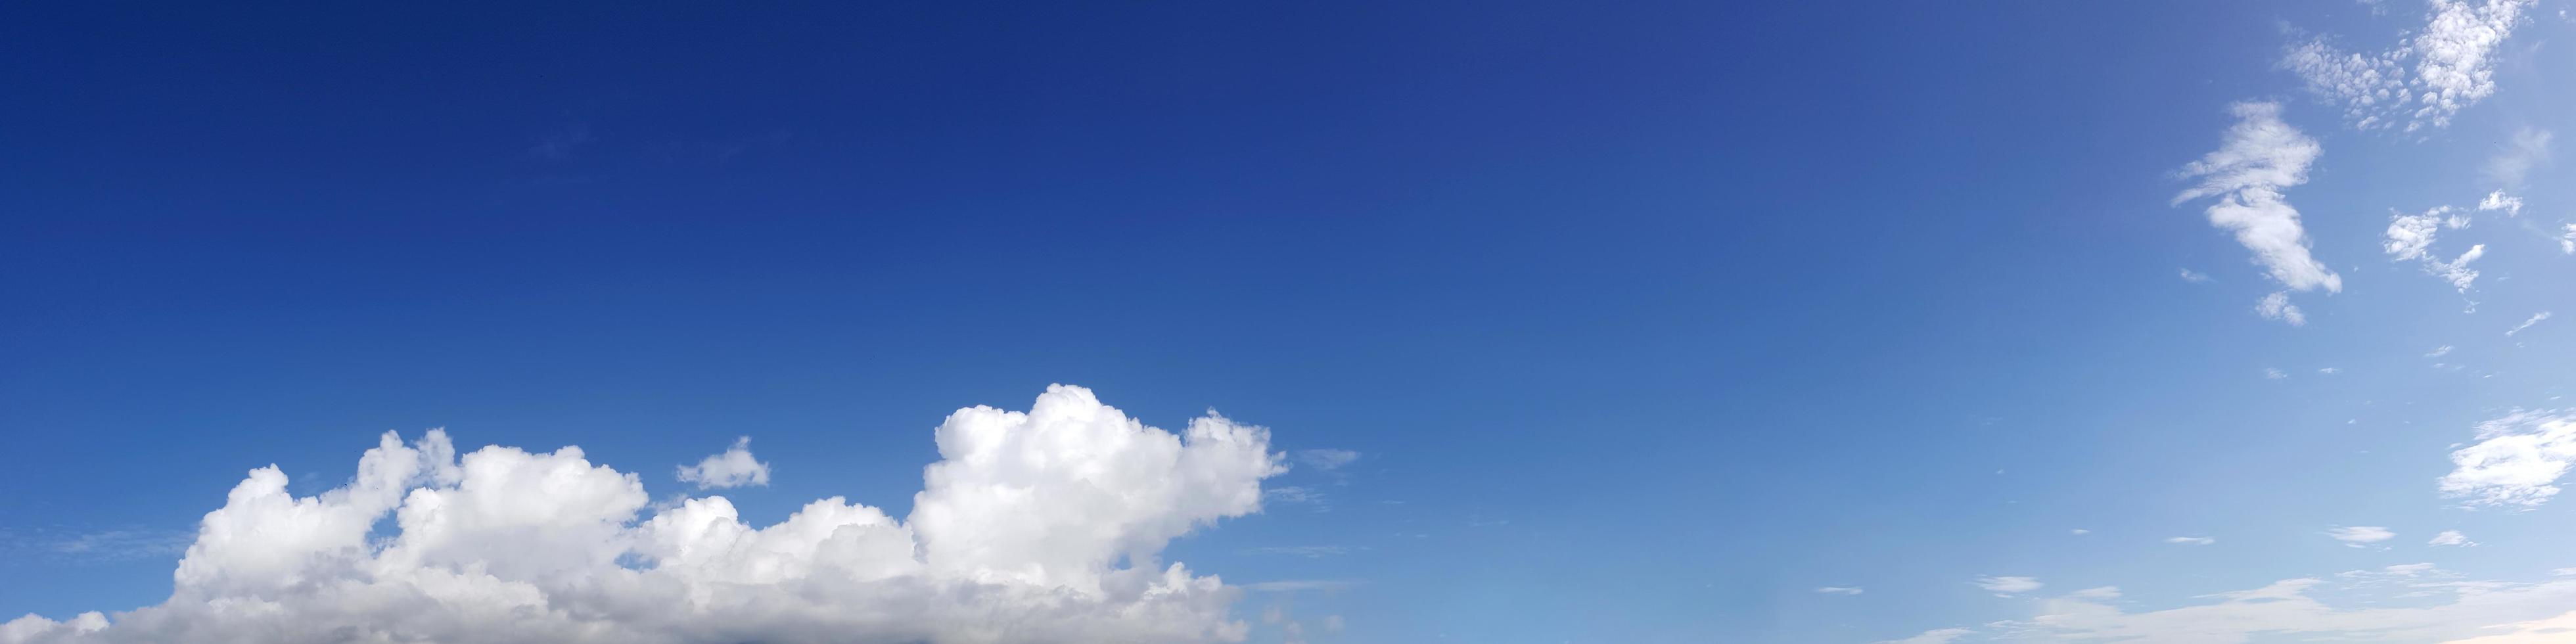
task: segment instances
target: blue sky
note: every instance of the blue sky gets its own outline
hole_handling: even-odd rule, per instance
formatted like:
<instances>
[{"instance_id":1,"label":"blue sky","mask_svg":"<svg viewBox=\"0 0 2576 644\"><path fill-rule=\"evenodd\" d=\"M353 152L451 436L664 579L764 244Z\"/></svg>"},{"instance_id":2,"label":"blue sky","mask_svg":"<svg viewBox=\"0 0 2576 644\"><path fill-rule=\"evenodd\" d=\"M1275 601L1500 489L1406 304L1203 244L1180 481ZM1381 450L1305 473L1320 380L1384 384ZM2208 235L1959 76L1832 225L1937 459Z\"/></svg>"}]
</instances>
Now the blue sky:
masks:
<instances>
[{"instance_id":1,"label":"blue sky","mask_svg":"<svg viewBox=\"0 0 2576 644\"><path fill-rule=\"evenodd\" d=\"M2576 129L2566 1L1794 4L1353 3L1052 8L970 4L807 7L172 7L19 5L1 9L0 422L16 453L0 479L0 616L0 642L122 641L277 626L205 607L224 596L277 602L295 624L475 642L539 635L382 619L322 603L356 586L467 605L415 576L479 570L544 591L546 605L682 641L720 641L685 624L617 620L663 595L578 599L565 579L634 579L723 593L784 587L739 560L680 571L656 518L712 517L717 496L751 529L824 515L808 503L845 496L844 525L887 529L902 573L802 595L828 608L906 606L925 622L791 623L737 637L960 641L1540 642L2447 641L2530 632L2576 608L2571 516L2552 485L2576 457L2572 186L2563 134ZM403 519L417 496L464 495L479 480L523 519L622 507L581 526L493 524L443 543ZM988 640L971 628L1016 604L914 607L920 597L1018 597L966 587L1085 593L1062 617ZM1184 562L1165 621L1137 619L1120 587ZM297 497L355 530L296 551L283 538ZM599 485L510 489L510 462ZM463 453L500 445L447 479L430 428ZM951 413L1055 405L1075 423ZM359 475L369 448L408 471L384 488ZM512 553L508 535L564 540L560 557ZM282 489L245 498L245 472L274 464ZM983 429L1047 437L969 453Z\"/></svg>"}]
</instances>

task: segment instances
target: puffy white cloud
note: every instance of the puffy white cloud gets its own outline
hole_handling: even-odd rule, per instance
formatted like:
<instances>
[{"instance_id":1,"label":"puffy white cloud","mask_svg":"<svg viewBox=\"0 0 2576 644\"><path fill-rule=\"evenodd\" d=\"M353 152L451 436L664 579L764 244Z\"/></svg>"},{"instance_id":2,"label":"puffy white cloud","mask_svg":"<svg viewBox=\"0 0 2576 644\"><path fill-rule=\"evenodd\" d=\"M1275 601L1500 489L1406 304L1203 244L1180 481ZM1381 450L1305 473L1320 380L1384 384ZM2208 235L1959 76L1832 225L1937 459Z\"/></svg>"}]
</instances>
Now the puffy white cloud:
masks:
<instances>
[{"instance_id":1,"label":"puffy white cloud","mask_svg":"<svg viewBox=\"0 0 2576 644\"><path fill-rule=\"evenodd\" d=\"M2215 538L2203 536L2179 536L2167 538L2164 541L2169 544L2196 545L2210 545L2216 542Z\"/></svg>"},{"instance_id":2,"label":"puffy white cloud","mask_svg":"<svg viewBox=\"0 0 2576 644\"><path fill-rule=\"evenodd\" d=\"M2477 433L2478 442L2455 450L2450 455L2456 469L2439 480L2440 490L2448 496L2466 498L2469 505L2539 506L2561 490L2555 484L2576 460L2576 415L2556 410L2519 411L2478 424Z\"/></svg>"},{"instance_id":3,"label":"puffy white cloud","mask_svg":"<svg viewBox=\"0 0 2576 644\"><path fill-rule=\"evenodd\" d=\"M2561 237L2557 238L2564 254L2576 254L2576 223L2563 225Z\"/></svg>"},{"instance_id":4,"label":"puffy white cloud","mask_svg":"<svg viewBox=\"0 0 2576 644\"><path fill-rule=\"evenodd\" d=\"M2476 207L2481 211L2489 211L2502 210L2511 216L2518 216L2525 203L2520 197L2506 194L2503 190L2496 190L2482 198Z\"/></svg>"},{"instance_id":5,"label":"puffy white cloud","mask_svg":"<svg viewBox=\"0 0 2576 644\"><path fill-rule=\"evenodd\" d=\"M2533 315L2506 332L2505 335L2509 337L2517 334L2537 324L2550 318L2553 314L2548 311L2543 311Z\"/></svg>"},{"instance_id":6,"label":"puffy white cloud","mask_svg":"<svg viewBox=\"0 0 2576 644\"><path fill-rule=\"evenodd\" d=\"M678 467L677 478L683 482L694 483L699 489L739 487L749 485L767 486L769 482L771 471L768 463L757 461L749 450L750 437L740 437L727 451L706 457L698 465Z\"/></svg>"},{"instance_id":7,"label":"puffy white cloud","mask_svg":"<svg viewBox=\"0 0 2576 644\"><path fill-rule=\"evenodd\" d=\"M1980 578L1975 582L1979 587L2002 596L2028 592L2039 588L2044 585L2033 577L2017 576L1990 576Z\"/></svg>"},{"instance_id":8,"label":"puffy white cloud","mask_svg":"<svg viewBox=\"0 0 2576 644\"><path fill-rule=\"evenodd\" d=\"M2395 534L2383 527L2375 526L2348 526L2329 529L2326 534L2332 538L2343 542L2352 547L2361 547L2365 544L2376 543L2394 538Z\"/></svg>"},{"instance_id":9,"label":"puffy white cloud","mask_svg":"<svg viewBox=\"0 0 2576 644\"><path fill-rule=\"evenodd\" d=\"M2321 37L2291 45L2277 65L2302 77L2312 92L2341 104L2347 118L2358 129L2390 128L2403 120L2405 131L2447 126L2455 114L2496 92L2493 66L2497 49L2522 19L2533 0L2430 0L2424 28L2388 51L2348 53Z\"/></svg>"},{"instance_id":10,"label":"puffy white cloud","mask_svg":"<svg viewBox=\"0 0 2576 644\"><path fill-rule=\"evenodd\" d=\"M2243 102L2231 106L2231 112L2240 120L2225 133L2220 148L2180 169L2180 176L2199 180L2198 184L2175 195L2172 204L2213 197L2216 201L2204 211L2213 225L2233 233L2237 241L2253 253L2257 262L2265 266L2270 277L2293 290L2306 291L2322 287L2332 293L2340 290L2341 278L2312 258L2298 212L2285 201L2282 190L2305 182L2307 169L2322 152L2316 142L2279 119L2280 105L2268 102Z\"/></svg>"},{"instance_id":11,"label":"puffy white cloud","mask_svg":"<svg viewBox=\"0 0 2576 644\"><path fill-rule=\"evenodd\" d=\"M0 626L0 644L193 641L330 642L871 642L1240 641L1249 627L1230 614L1239 589L1156 558L1168 541L1214 521L1259 511L1261 479L1282 472L1282 455L1268 451L1268 431L1209 414L1177 434L1141 424L1077 387L1054 386L1023 414L982 407L960 410L934 431L942 459L929 467L906 520L836 497L813 502L776 525L752 527L720 496L692 498L645 516L650 500L637 476L591 463L577 447L541 453L494 445L457 457L445 432L434 430L408 446L389 433L362 457L350 484L312 497L293 497L274 466L254 470L205 521L174 575L175 590L166 603L109 616L93 613L58 622L32 616Z\"/></svg>"},{"instance_id":12,"label":"puffy white cloud","mask_svg":"<svg viewBox=\"0 0 2576 644\"><path fill-rule=\"evenodd\" d=\"M2185 281L2191 283L2208 283L2213 281L2213 278L2204 273L2197 272L2187 268L2181 268L2179 274L2180 278Z\"/></svg>"},{"instance_id":13,"label":"puffy white cloud","mask_svg":"<svg viewBox=\"0 0 2576 644\"><path fill-rule=\"evenodd\" d=\"M2288 301L2288 292L2281 291L2270 294L2258 301L2255 309L2259 316L2269 320L2280 320L2292 326L2303 326L2306 321L2302 310Z\"/></svg>"},{"instance_id":14,"label":"puffy white cloud","mask_svg":"<svg viewBox=\"0 0 2576 644\"><path fill-rule=\"evenodd\" d=\"M1856 587L1845 587L1827 586L1815 589L1815 592L1822 594L1843 595L1848 596L1862 594L1864 589Z\"/></svg>"},{"instance_id":15,"label":"puffy white cloud","mask_svg":"<svg viewBox=\"0 0 2576 644\"><path fill-rule=\"evenodd\" d=\"M2485 251L2484 244L2475 245L2450 261L2441 261L2432 256L2429 249L2436 240L2440 228L2457 229L2467 227L2471 222L2466 211L2448 206L2440 206L2415 215L2395 214L2383 235L2383 250L2395 261L2418 261L2426 273L2441 278L2465 294L2480 273L2467 267L2470 263L2482 257ZM2505 210L2509 212L2519 212L2521 200L2498 191L2485 197L2476 207L2479 211Z\"/></svg>"},{"instance_id":16,"label":"puffy white cloud","mask_svg":"<svg viewBox=\"0 0 2576 644\"><path fill-rule=\"evenodd\" d=\"M2459 530L2446 530L2439 533L2426 543L2431 546L2474 546L2478 543L2469 540Z\"/></svg>"}]
</instances>

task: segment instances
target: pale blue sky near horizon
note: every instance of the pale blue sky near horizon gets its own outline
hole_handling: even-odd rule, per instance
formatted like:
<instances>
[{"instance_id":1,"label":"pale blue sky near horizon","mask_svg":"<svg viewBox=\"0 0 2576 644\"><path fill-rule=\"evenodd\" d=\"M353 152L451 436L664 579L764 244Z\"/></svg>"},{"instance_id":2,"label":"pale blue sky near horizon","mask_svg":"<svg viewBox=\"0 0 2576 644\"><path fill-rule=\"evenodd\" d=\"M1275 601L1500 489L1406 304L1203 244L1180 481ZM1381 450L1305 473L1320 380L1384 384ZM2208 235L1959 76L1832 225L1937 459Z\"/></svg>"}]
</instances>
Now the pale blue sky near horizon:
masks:
<instances>
[{"instance_id":1,"label":"pale blue sky near horizon","mask_svg":"<svg viewBox=\"0 0 2576 644\"><path fill-rule=\"evenodd\" d=\"M2554 599L2553 570L2576 567L2569 499L2495 504L2441 486L2484 421L2571 404L2576 202L2563 148L2576 120L2568 2L2473 2L2517 11L2480 62L2492 87L2432 123L2313 88L2286 56L2312 42L2367 56L2407 51L2446 3L2348 2L1714 4L1368 3L1032 7L1023 5L174 7L28 4L1 9L0 426L17 454L1 472L0 616L128 610L169 600L180 549L246 470L275 463L308 496L346 483L378 434L444 428L460 446L581 447L592 461L638 475L656 500L721 493L761 526L831 495L905 514L938 452L930 430L964 406L1024 409L1051 383L1079 385L1146 424L1177 430L1208 410L1270 429L1277 451L1348 450L1265 480L1265 508L1174 540L1161 557L1247 589L1234 606L1254 642L1869 642L1927 635L1963 642L2191 632L2182 617L2051 632L2070 596L2139 617L2297 578L2335 611L2455 604L2455 581ZM2287 285L2183 193L2249 102L2266 104L2320 152L2281 193L2340 292ZM2438 229L2433 261L2483 245L2466 290L2389 250L2392 218L2444 206L2475 221ZM771 470L768 486L700 492L671 475L743 437ZM2396 640L2512 621L2262 631ZM1333 632L1283 633L1270 612L1338 624ZM2276 291L2300 311L2297 326L2256 311ZM2423 47L2389 68L2417 75ZM2449 529L2477 545L2428 544Z\"/></svg>"}]
</instances>

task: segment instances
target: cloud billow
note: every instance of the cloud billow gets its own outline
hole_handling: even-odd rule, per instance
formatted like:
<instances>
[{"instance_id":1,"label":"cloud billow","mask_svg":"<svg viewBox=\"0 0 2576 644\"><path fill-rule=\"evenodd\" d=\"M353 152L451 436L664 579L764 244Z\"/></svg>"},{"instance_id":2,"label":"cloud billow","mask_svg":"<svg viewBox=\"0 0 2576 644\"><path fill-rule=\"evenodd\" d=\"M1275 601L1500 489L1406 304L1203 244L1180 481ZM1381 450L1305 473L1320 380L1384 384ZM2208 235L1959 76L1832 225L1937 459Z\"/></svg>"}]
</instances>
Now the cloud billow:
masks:
<instances>
[{"instance_id":1,"label":"cloud billow","mask_svg":"<svg viewBox=\"0 0 2576 644\"><path fill-rule=\"evenodd\" d=\"M1221 519L1259 511L1261 480L1285 470L1264 429L1208 414L1176 433L1144 425L1075 386L1050 387L1026 413L978 407L957 411L935 430L940 451L906 520L836 497L814 501L782 522L760 528L746 524L723 496L696 497L646 515L650 502L637 475L590 463L577 446L541 453L494 445L459 456L438 429L407 445L391 432L363 456L350 484L315 496L294 497L276 466L255 469L205 521L174 575L175 591L163 604L116 614L86 613L60 622L32 615L0 625L0 644L199 641L322 642L832 642L1241 641L1249 627L1230 613L1240 589L1156 558L1168 541ZM392 534L370 534L389 515Z\"/></svg>"}]
</instances>

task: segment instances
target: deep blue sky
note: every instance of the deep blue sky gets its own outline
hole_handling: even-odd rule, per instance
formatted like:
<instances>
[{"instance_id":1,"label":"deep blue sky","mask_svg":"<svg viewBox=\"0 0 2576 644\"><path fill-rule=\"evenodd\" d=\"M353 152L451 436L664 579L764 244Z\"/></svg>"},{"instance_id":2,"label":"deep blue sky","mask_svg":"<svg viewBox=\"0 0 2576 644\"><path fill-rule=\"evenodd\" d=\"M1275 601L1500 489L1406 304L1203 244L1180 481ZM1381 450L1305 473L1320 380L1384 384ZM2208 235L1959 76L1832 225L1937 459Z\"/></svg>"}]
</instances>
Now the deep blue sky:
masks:
<instances>
[{"instance_id":1,"label":"deep blue sky","mask_svg":"<svg viewBox=\"0 0 2576 644\"><path fill-rule=\"evenodd\" d=\"M1253 593L1240 607L1346 617L1342 641L1868 641L2031 614L1972 585L1982 575L2035 575L2064 590L2116 584L2151 609L2294 577L2425 560L2406 552L2369 560L2314 535L2332 525L2390 525L2409 548L2436 530L2498 520L2490 547L2441 560L2481 576L2524 579L2576 561L2505 553L2507 534L2564 532L2565 514L2448 511L2431 486L2475 422L2566 390L2566 335L2496 335L2538 309L2574 314L2564 260L2545 239L2491 240L2481 311L2376 248L2389 214L2478 198L2477 165L2516 127L2569 127L2565 88L2516 77L2565 79L2563 50L2507 61L2497 96L2424 136L2353 131L2273 64L2294 27L2376 44L2423 22L2412 4L2376 18L2358 3L1546 4L1477 2L1026 6L220 6L37 2L0 10L0 423L16 455L0 473L0 525L20 543L1 564L0 615L133 608L166 598L175 552L66 557L40 544L67 535L188 530L247 469L276 462L306 495L337 485L378 432L446 427L462 445L576 446L675 495L667 470L746 436L778 472L772 487L726 494L759 523L834 493L902 514L935 452L928 430L959 406L1021 408L1049 383L1077 383L1151 424L1174 428L1208 408L1274 429L1277 447L1354 449L1366 456L1339 474L1300 470L1272 482L1321 492L1181 540L1166 555L1231 581L1355 580L1336 593ZM2170 206L2178 167L2216 148L2233 100L2288 100L2288 118L2327 148L2312 183L2290 190L2345 294L2300 296L2311 323L2294 329L2248 312L2270 285L2196 205ZM2547 168L2530 180L2533 213L2468 230L2495 235L2557 227ZM2427 370L2420 354L2454 344L2472 376ZM2539 12L2517 46L2568 29ZM1346 550L1315 559L1260 550L1305 545ZM2159 540L2206 533L2224 541L2195 550Z\"/></svg>"}]
</instances>

